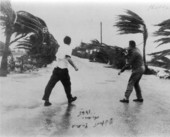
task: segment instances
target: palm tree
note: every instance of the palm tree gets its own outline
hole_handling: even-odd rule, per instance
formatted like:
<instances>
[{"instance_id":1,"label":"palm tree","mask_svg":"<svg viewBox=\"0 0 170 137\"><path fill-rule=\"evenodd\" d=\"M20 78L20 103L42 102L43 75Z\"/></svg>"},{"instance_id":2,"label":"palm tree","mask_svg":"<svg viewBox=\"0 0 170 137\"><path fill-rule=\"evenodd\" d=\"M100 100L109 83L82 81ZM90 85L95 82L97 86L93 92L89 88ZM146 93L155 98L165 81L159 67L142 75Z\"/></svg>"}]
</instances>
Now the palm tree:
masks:
<instances>
[{"instance_id":1,"label":"palm tree","mask_svg":"<svg viewBox=\"0 0 170 137\"><path fill-rule=\"evenodd\" d=\"M43 38L44 33L43 32L44 28L46 28L46 24L44 24L45 22L39 18L29 13L24 11L20 11L16 12L12 9L11 4L8 0L4 0L6 1L1 1L0 6L0 11L2 14L2 16L0 16L1 25L3 26L5 37L6 35L5 46L2 57L0 72L0 76L6 76L8 72L7 71L7 60L9 48L10 45L15 42L22 38L26 37L27 35L32 33L37 34ZM11 39L11 38L14 33L15 34L15 38L12 42Z\"/></svg>"},{"instance_id":2,"label":"palm tree","mask_svg":"<svg viewBox=\"0 0 170 137\"><path fill-rule=\"evenodd\" d=\"M146 43L148 36L148 34L146 26L143 20L140 16L133 12L129 10L126 11L127 15L121 15L117 16L119 17L118 21L114 26L118 27L119 30L117 31L121 32L118 34L131 34L142 33L143 35L143 58L146 71L147 73L148 67L146 63L146 54L145 56Z\"/></svg>"},{"instance_id":3,"label":"palm tree","mask_svg":"<svg viewBox=\"0 0 170 137\"><path fill-rule=\"evenodd\" d=\"M6 76L7 72L7 59L8 53L10 42L11 37L13 28L13 23L15 19L15 15L16 16L14 11L12 10L11 5L9 1L1 1L0 8L1 13L5 16L1 16L0 19L2 21L1 24L4 28L5 30L6 40L3 54L1 64L1 68L0 73L1 73L0 75Z\"/></svg>"}]
</instances>

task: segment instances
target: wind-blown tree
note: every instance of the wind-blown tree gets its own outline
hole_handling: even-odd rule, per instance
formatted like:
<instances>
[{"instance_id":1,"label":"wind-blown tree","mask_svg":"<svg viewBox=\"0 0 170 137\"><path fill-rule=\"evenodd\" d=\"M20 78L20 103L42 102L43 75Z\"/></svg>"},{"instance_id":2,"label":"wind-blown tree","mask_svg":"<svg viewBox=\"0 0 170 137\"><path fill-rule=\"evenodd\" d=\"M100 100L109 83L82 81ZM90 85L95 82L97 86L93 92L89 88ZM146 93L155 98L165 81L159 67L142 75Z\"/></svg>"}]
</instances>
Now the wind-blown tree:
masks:
<instances>
[{"instance_id":1,"label":"wind-blown tree","mask_svg":"<svg viewBox=\"0 0 170 137\"><path fill-rule=\"evenodd\" d=\"M126 11L127 15L118 15L118 20L114 26L118 27L119 34L134 34L139 33L143 34L143 59L146 71L144 72L147 72L148 68L147 64L146 63L146 54L145 52L146 48L146 44L148 36L148 32L145 24L143 20L140 16L133 12L129 10Z\"/></svg>"},{"instance_id":2,"label":"wind-blown tree","mask_svg":"<svg viewBox=\"0 0 170 137\"><path fill-rule=\"evenodd\" d=\"M17 48L21 49L25 49L26 51L26 55L31 58L31 59L36 61L36 67L42 67L47 65L51 63L56 59L56 57L55 55L57 51L59 46L57 42L53 36L52 34L48 33L49 34L44 37L44 41L42 44L41 41L35 34L30 35L29 37L24 39L25 40L18 43Z\"/></svg>"},{"instance_id":3,"label":"wind-blown tree","mask_svg":"<svg viewBox=\"0 0 170 137\"><path fill-rule=\"evenodd\" d=\"M95 47L95 49L100 47L101 45L101 43L96 39L92 40L91 39L90 43L86 44L86 48L89 49L94 49Z\"/></svg>"},{"instance_id":4,"label":"wind-blown tree","mask_svg":"<svg viewBox=\"0 0 170 137\"><path fill-rule=\"evenodd\" d=\"M36 36L39 40L39 44L45 43L44 42L45 37L48 36L47 26L43 20L29 13L24 11L20 11L16 12L12 9L11 4L8 0L4 1L1 1L0 7L0 11L2 16L0 16L1 26L3 26L5 37L6 35L5 46L4 51L3 52L1 64L0 73L1 76L6 76L8 72L7 71L7 59L9 51L9 46L13 43L18 41L19 40L24 39L25 42L26 37L28 37L32 35L36 35ZM15 38L12 42L11 39L12 35L16 36L15 37Z\"/></svg>"},{"instance_id":5,"label":"wind-blown tree","mask_svg":"<svg viewBox=\"0 0 170 137\"><path fill-rule=\"evenodd\" d=\"M121 69L125 64L125 58L123 54L124 50L123 48L116 46L108 45L104 43L101 44L98 40L94 39L96 40L92 40L90 41L92 42L88 43L81 42L80 46L73 49L73 55L83 58L87 58L90 60L88 61L93 61L103 63L110 63L108 64L113 66L112 67Z\"/></svg>"},{"instance_id":6,"label":"wind-blown tree","mask_svg":"<svg viewBox=\"0 0 170 137\"><path fill-rule=\"evenodd\" d=\"M1 1L0 6L0 11L3 16L0 16L1 24L4 28L5 30L4 32L6 36L6 40L4 50L3 52L1 64L0 75L6 76L7 72L7 60L9 48L11 37L13 29L13 26L15 18L16 15L14 11L12 10L11 5L9 1Z\"/></svg>"},{"instance_id":7,"label":"wind-blown tree","mask_svg":"<svg viewBox=\"0 0 170 137\"><path fill-rule=\"evenodd\" d=\"M159 43L157 47L161 46L162 45L170 43L170 19L166 19L168 20L163 21L160 23L154 26L158 26L159 28L158 30L154 32L154 36L161 37L158 39L154 41L158 43ZM170 54L170 49L165 49L167 50L164 50L157 52L149 54L150 55L152 55L154 57L151 62L155 64L156 65L161 66L166 68L170 68L170 59L165 56L169 56Z\"/></svg>"},{"instance_id":8,"label":"wind-blown tree","mask_svg":"<svg viewBox=\"0 0 170 137\"><path fill-rule=\"evenodd\" d=\"M90 57L92 53L90 53L95 51L93 50L96 50L100 48L101 47L101 43L96 39L92 40L91 39L90 43L87 43L81 42L79 47L75 47L77 48L73 49L73 53L72 54L79 57L85 58L89 58Z\"/></svg>"}]
</instances>

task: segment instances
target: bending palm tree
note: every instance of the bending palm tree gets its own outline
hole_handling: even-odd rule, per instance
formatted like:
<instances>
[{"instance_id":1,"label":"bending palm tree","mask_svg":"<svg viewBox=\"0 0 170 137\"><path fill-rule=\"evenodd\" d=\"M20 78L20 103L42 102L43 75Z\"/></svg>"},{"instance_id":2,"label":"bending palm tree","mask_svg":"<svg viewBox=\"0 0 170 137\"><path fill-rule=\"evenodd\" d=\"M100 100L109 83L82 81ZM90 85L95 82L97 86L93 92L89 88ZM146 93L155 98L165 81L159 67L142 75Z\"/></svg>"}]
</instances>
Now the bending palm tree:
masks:
<instances>
[{"instance_id":1,"label":"bending palm tree","mask_svg":"<svg viewBox=\"0 0 170 137\"><path fill-rule=\"evenodd\" d=\"M2 58L1 65L0 75L5 76L6 76L7 72L7 61L8 53L10 42L11 37L13 28L12 25L13 27L13 23L15 19L15 15L16 16L14 11L12 10L11 5L9 1L1 1L0 8L1 13L5 16L1 16L0 19L2 21L1 24L4 28L5 30L6 40L3 54Z\"/></svg>"},{"instance_id":2,"label":"bending palm tree","mask_svg":"<svg viewBox=\"0 0 170 137\"><path fill-rule=\"evenodd\" d=\"M146 63L146 57L145 53L146 43L148 36L148 34L146 26L142 18L135 13L129 10L128 10L126 11L127 15L119 15L118 18L119 16L119 21L117 22L116 23L114 26L118 27L120 34L129 34L142 33L143 35L143 44L144 42L143 49L143 58L146 71L147 73L148 67Z\"/></svg>"},{"instance_id":3,"label":"bending palm tree","mask_svg":"<svg viewBox=\"0 0 170 137\"><path fill-rule=\"evenodd\" d=\"M45 27L46 29L46 25L45 22L29 13L24 11L20 11L16 13L13 10L11 6L11 3L7 0L5 1L1 1L0 8L0 12L1 12L3 16L0 16L1 26L2 24L6 37L5 46L3 54L1 63L0 76L6 76L8 72L7 71L7 60L9 48L10 45L15 42L22 38L26 37L29 34L34 33L40 36L41 35L43 39L44 32L43 34L43 31ZM12 41L11 42L11 37L15 32L16 39Z\"/></svg>"}]
</instances>

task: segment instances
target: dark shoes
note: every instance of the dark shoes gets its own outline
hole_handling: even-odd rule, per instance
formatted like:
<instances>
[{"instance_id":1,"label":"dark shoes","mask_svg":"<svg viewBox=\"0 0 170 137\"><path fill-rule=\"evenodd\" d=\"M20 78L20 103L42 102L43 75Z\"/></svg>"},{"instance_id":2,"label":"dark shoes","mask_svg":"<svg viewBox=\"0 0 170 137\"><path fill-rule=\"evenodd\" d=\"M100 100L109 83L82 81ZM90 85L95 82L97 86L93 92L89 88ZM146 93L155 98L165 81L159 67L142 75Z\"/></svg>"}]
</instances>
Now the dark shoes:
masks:
<instances>
[{"instance_id":1,"label":"dark shoes","mask_svg":"<svg viewBox=\"0 0 170 137\"><path fill-rule=\"evenodd\" d=\"M125 103L129 103L129 100L125 99L121 99L123 100L120 100L120 102ZM145 100L141 99L135 99L132 101L137 102L143 102Z\"/></svg>"},{"instance_id":2,"label":"dark shoes","mask_svg":"<svg viewBox=\"0 0 170 137\"><path fill-rule=\"evenodd\" d=\"M123 100L120 100L120 102L125 103L129 103L129 100L125 99L121 99Z\"/></svg>"},{"instance_id":3,"label":"dark shoes","mask_svg":"<svg viewBox=\"0 0 170 137\"><path fill-rule=\"evenodd\" d=\"M73 97L69 99L68 100L69 105L71 103L77 99L77 97Z\"/></svg>"},{"instance_id":4,"label":"dark shoes","mask_svg":"<svg viewBox=\"0 0 170 137\"><path fill-rule=\"evenodd\" d=\"M44 106L51 106L52 105L49 101L45 101Z\"/></svg>"},{"instance_id":5,"label":"dark shoes","mask_svg":"<svg viewBox=\"0 0 170 137\"><path fill-rule=\"evenodd\" d=\"M137 102L143 102L143 99L135 99L132 101Z\"/></svg>"},{"instance_id":6,"label":"dark shoes","mask_svg":"<svg viewBox=\"0 0 170 137\"><path fill-rule=\"evenodd\" d=\"M76 100L77 98L78 97L73 97L69 99L68 102L69 104ZM53 104L49 102L50 101L45 101L44 106L51 106Z\"/></svg>"}]
</instances>

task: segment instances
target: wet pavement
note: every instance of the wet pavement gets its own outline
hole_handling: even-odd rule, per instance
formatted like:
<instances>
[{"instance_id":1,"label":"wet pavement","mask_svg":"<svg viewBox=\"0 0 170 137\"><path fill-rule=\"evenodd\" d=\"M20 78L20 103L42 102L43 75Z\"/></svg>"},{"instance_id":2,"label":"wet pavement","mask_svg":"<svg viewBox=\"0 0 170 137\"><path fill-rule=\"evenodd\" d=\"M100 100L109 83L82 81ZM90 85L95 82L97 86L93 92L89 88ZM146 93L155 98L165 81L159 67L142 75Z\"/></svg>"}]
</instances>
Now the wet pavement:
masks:
<instances>
[{"instance_id":1,"label":"wet pavement","mask_svg":"<svg viewBox=\"0 0 170 137\"><path fill-rule=\"evenodd\" d=\"M170 81L161 79L155 76L143 76L140 84L142 88L144 101L143 103L136 103L132 101L135 97L135 92L132 92L129 104L123 104L118 101L123 98L124 92L126 88L128 79L130 75L130 71L125 72L119 76L117 75L118 71L107 67L103 64L96 63L92 63L82 59L74 58L80 70L76 72L70 67L70 73L72 84L72 93L79 98L72 104L68 105L62 84L58 83L53 90L50 100L52 102L52 106L48 107L44 107L41 99L44 91L45 86L51 74L53 66L49 66L49 67L40 71L29 74L12 74L6 78L2 78L0 82L1 86L0 112L1 115L0 136L17 137L21 137L25 136L32 137L58 137L62 136L65 137L69 136L74 137L170 137L170 90Z\"/></svg>"}]
</instances>

